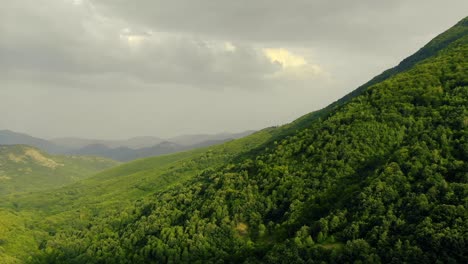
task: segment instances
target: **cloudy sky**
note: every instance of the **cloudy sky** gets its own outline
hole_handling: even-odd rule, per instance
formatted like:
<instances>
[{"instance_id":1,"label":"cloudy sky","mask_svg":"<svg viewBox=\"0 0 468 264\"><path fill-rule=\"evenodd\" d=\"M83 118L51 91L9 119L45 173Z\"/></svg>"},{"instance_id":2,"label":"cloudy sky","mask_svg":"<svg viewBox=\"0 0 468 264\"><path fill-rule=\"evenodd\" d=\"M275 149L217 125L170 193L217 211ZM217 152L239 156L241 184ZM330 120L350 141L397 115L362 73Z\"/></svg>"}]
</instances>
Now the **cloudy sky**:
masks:
<instances>
[{"instance_id":1,"label":"cloudy sky","mask_svg":"<svg viewBox=\"0 0 468 264\"><path fill-rule=\"evenodd\" d=\"M2 0L0 11L0 129L9 129L48 138L66 136L112 139L146 135L168 137L182 134L199 133L233 132L284 124L304 114L321 108L336 100L384 70L393 66L468 14L468 0L397 0L391 1L361 0L352 1L316 0L165 0Z\"/></svg>"}]
</instances>

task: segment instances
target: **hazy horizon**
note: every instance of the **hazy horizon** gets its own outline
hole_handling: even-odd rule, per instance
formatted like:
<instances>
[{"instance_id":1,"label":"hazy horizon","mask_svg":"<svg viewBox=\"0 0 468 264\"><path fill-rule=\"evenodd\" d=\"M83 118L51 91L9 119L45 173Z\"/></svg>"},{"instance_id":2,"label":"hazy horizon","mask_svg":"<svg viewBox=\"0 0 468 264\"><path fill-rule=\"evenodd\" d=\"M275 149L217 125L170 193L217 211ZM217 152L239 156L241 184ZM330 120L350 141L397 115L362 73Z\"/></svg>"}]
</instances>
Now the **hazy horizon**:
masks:
<instances>
[{"instance_id":1,"label":"hazy horizon","mask_svg":"<svg viewBox=\"0 0 468 264\"><path fill-rule=\"evenodd\" d=\"M1 110L0 127L42 138L73 137L96 139L123 139L141 136L156 136L164 138L190 134L234 133L284 124L312 111L322 108L345 95L386 69L392 67L464 17L468 6L467 1L395 1L380 3L371 0L345 3L336 1L249 1L247 5L240 1L199 1L141 1L137 2L96 0L40 0L32 3L25 0L6 0L0 12L0 86Z\"/></svg>"},{"instance_id":2,"label":"hazy horizon","mask_svg":"<svg viewBox=\"0 0 468 264\"><path fill-rule=\"evenodd\" d=\"M158 138L164 140L168 140L180 137L193 136L198 136L209 135L213 136L227 134L239 134L249 132L258 131L254 130L230 131L223 131L212 133L204 133L182 134L178 134L166 137L155 135L139 135L127 137L119 138L102 138L84 137L69 135L60 136L56 137L43 137L33 134L27 133L22 131L18 131L12 130L8 128L0 128L0 131L9 131L14 133L23 134L34 137L47 140L74 139L86 140L107 141L121 141L140 138L151 137Z\"/></svg>"}]
</instances>

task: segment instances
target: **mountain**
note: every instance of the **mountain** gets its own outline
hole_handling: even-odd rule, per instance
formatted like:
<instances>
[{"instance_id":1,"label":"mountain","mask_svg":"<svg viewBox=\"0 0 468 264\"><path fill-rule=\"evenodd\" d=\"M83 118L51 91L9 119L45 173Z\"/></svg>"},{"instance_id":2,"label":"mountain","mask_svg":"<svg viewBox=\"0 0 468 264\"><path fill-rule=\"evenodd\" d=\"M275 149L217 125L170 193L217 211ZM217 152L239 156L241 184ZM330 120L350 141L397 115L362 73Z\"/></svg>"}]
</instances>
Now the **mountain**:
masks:
<instances>
[{"instance_id":1,"label":"mountain","mask_svg":"<svg viewBox=\"0 0 468 264\"><path fill-rule=\"evenodd\" d=\"M59 138L51 139L52 142L58 145L66 147L72 149L81 149L88 146L93 145L102 145L108 148L118 148L123 147L133 149L137 149L157 145L165 140L157 137L149 136L143 136L141 137L136 137L128 139L122 140L106 140L88 139L68 137L69 138Z\"/></svg>"},{"instance_id":2,"label":"mountain","mask_svg":"<svg viewBox=\"0 0 468 264\"><path fill-rule=\"evenodd\" d=\"M293 131L289 128L295 129L302 128L308 125L313 119L325 116L353 98L359 95L370 87L410 68L422 61L434 55L439 51L448 47L449 45L463 37L467 34L467 28L468 20L463 19L453 27L442 34L439 35L432 40L414 54L401 61L398 65L383 72L340 99L321 110L307 114L301 117L288 125L284 126L284 132L289 133Z\"/></svg>"},{"instance_id":3,"label":"mountain","mask_svg":"<svg viewBox=\"0 0 468 264\"><path fill-rule=\"evenodd\" d=\"M58 145L46 140L30 136L26 134L14 132L9 130L0 130L0 145L13 145L20 144L33 146L43 150L50 153L63 153L68 150L65 146Z\"/></svg>"},{"instance_id":4,"label":"mountain","mask_svg":"<svg viewBox=\"0 0 468 264\"><path fill-rule=\"evenodd\" d=\"M128 161L146 157L155 156L172 153L184 150L186 148L171 142L164 141L160 143L151 147L147 147L138 149L134 149L126 147L111 148L107 146L102 144L98 144L88 145L80 149L76 150L70 152L70 154L83 155L91 155L105 157L121 161Z\"/></svg>"},{"instance_id":5,"label":"mountain","mask_svg":"<svg viewBox=\"0 0 468 264\"><path fill-rule=\"evenodd\" d=\"M110 148L104 145L100 144L89 145L77 150L69 151L68 154L81 155L88 155L104 157L120 161L129 161L141 158L164 155L188 150L220 144L233 139L223 139L219 140L213 140L205 141L192 145L180 145L172 142L164 141L158 144L151 147L147 147L138 149L133 149L126 147Z\"/></svg>"},{"instance_id":6,"label":"mountain","mask_svg":"<svg viewBox=\"0 0 468 264\"><path fill-rule=\"evenodd\" d=\"M322 110L307 115L285 126L266 129L243 138L212 147L131 162L55 191L24 195L4 202L1 209L0 232L0 257L7 259L25 259L32 263L468 263L466 251L468 226L467 198L468 194L468 62L468 17L452 28L437 37L399 66L383 73L349 95ZM33 254L28 260L26 252Z\"/></svg>"},{"instance_id":7,"label":"mountain","mask_svg":"<svg viewBox=\"0 0 468 264\"><path fill-rule=\"evenodd\" d=\"M176 143L180 145L184 145L188 146L193 145L208 144L204 142L210 142L223 141L233 139L241 138L250 135L256 131L250 130L238 133L230 133L208 134L203 134L187 135L183 135L167 139L168 141Z\"/></svg>"},{"instance_id":8,"label":"mountain","mask_svg":"<svg viewBox=\"0 0 468 264\"><path fill-rule=\"evenodd\" d=\"M54 154L77 155L97 156L120 161L129 161L142 158L167 154L203 147L219 144L235 139L240 138L253 133L253 131L247 131L239 133L231 133L209 134L186 135L172 138L170 140L166 140L156 137L150 136L138 137L122 140L109 140L87 139L68 137L70 138L58 138L46 140L7 130L2 130L0 133L0 143L5 145L18 144L30 145Z\"/></svg>"},{"instance_id":9,"label":"mountain","mask_svg":"<svg viewBox=\"0 0 468 264\"><path fill-rule=\"evenodd\" d=\"M141 158L163 155L183 151L220 144L228 141L246 136L253 133L253 131L247 131L239 133L204 134L194 135L186 135L172 138L167 141L165 140L148 137L151 140L160 140L160 142L154 145L135 149L130 147L122 146L113 148L109 142L90 144L78 149L69 150L66 154L81 155L90 155L99 156L121 161L129 161ZM125 141L128 142L143 142L136 138ZM93 142L93 141L87 141L86 144ZM61 141L55 140L54 142L58 143ZM103 142L101 141L94 141L97 142Z\"/></svg>"},{"instance_id":10,"label":"mountain","mask_svg":"<svg viewBox=\"0 0 468 264\"><path fill-rule=\"evenodd\" d=\"M101 170L109 168L118 164L117 162L103 158L91 157L65 156L52 156L34 147L23 145L0 145L0 195L4 195L14 193L36 191L58 187L65 185L92 175Z\"/></svg>"}]
</instances>

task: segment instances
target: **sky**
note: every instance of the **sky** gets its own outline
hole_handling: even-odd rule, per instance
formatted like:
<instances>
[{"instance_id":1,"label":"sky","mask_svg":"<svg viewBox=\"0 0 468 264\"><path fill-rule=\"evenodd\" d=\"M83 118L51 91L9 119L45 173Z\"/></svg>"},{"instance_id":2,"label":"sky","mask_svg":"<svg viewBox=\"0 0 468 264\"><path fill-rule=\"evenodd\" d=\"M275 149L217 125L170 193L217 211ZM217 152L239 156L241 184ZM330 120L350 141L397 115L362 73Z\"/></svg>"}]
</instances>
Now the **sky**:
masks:
<instances>
[{"instance_id":1,"label":"sky","mask_svg":"<svg viewBox=\"0 0 468 264\"><path fill-rule=\"evenodd\" d=\"M347 1L325 0L170 0L2 0L0 11L0 129L8 129L46 138L72 136L90 138L115 139L142 136L170 137L185 134L235 132L285 124L305 114L322 108L350 92L376 75L398 63L468 14L468 0L401 0L387 1L365 0Z\"/></svg>"}]
</instances>

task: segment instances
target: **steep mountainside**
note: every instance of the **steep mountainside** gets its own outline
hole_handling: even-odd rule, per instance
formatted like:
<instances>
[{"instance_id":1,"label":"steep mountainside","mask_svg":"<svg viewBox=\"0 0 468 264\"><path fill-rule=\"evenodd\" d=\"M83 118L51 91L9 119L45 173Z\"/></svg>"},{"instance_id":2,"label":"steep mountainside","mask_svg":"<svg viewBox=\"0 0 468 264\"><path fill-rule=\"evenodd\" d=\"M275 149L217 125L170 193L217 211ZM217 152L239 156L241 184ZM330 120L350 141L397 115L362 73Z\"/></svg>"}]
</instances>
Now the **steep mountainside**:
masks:
<instances>
[{"instance_id":1,"label":"steep mountainside","mask_svg":"<svg viewBox=\"0 0 468 264\"><path fill-rule=\"evenodd\" d=\"M56 187L59 187L90 176L101 170L107 169L118 164L118 162L102 158L93 157L63 156L54 156L47 154L36 148L24 145L0 145L0 195L22 192L43 190Z\"/></svg>"},{"instance_id":2,"label":"steep mountainside","mask_svg":"<svg viewBox=\"0 0 468 264\"><path fill-rule=\"evenodd\" d=\"M405 59L396 66L383 72L366 83L362 85L350 93L320 111L313 112L305 115L288 125L284 126L285 134L293 132L296 129L307 127L311 120L328 115L330 111L338 109L343 104L367 90L371 86L387 79L412 67L416 64L434 55L439 51L446 48L451 44L468 34L468 19L465 18L448 30L433 39L414 54Z\"/></svg>"},{"instance_id":3,"label":"steep mountainside","mask_svg":"<svg viewBox=\"0 0 468 264\"><path fill-rule=\"evenodd\" d=\"M254 263L350 263L467 263L468 204L468 60L468 19L464 19L396 68L325 110L314 113L276 131L276 139L250 152L242 154L221 168L204 170L185 183L155 194L127 209L96 218L79 229L61 230L40 244L42 253L34 257L32 262L41 263Z\"/></svg>"}]
</instances>

